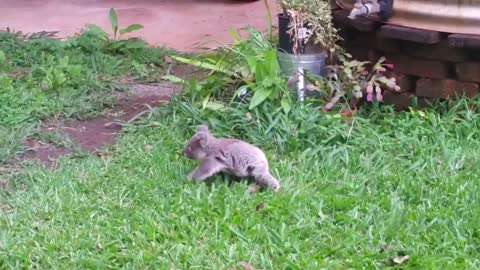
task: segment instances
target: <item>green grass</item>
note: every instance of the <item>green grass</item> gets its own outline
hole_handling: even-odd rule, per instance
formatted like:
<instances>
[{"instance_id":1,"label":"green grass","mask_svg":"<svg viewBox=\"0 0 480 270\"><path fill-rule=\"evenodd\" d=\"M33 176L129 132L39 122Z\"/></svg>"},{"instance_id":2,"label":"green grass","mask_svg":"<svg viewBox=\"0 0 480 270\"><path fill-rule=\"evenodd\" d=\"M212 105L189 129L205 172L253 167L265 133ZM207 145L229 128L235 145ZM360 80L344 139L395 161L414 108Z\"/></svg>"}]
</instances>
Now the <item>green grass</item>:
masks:
<instances>
[{"instance_id":1,"label":"green grass","mask_svg":"<svg viewBox=\"0 0 480 270\"><path fill-rule=\"evenodd\" d=\"M116 82L125 77L140 80L153 80L162 75L166 66L163 58L167 51L163 49L147 47L141 43L132 48L116 48L127 41L108 39L102 30L94 26L87 26L81 33L65 40L61 40L38 36L30 38L18 33L0 31L0 135L6 135L0 137L0 164L20 153L24 150L20 143L21 138L32 134L26 134L26 130L38 130L40 121L53 117L84 119L100 115L106 106L110 106L115 99L114 92L123 88Z\"/></svg>"},{"instance_id":2,"label":"green grass","mask_svg":"<svg viewBox=\"0 0 480 270\"><path fill-rule=\"evenodd\" d=\"M0 221L0 264L4 268L69 269L228 269L246 261L257 269L480 269L479 195L480 125L478 114L467 109L461 103L457 108L433 111L394 113L387 110L364 112L350 125L344 124L341 119L320 113L314 108L296 109L285 123L299 127L299 135L285 134L282 139L275 134L282 124L260 137L264 130L260 124L229 129L219 123L213 130L216 134L230 135L245 127L251 133L240 136L265 148L274 173L281 179L282 187L277 195L267 190L249 197L246 182L237 182L218 176L207 184L187 182L186 175L196 164L181 157L182 147L195 127L189 115L181 110L141 121L125 130L111 157L75 159L64 159L59 169L52 172L33 167L11 177L11 190L3 192L0 203L3 217ZM399 266L392 265L391 259L409 254L410 260ZM308 134L302 134L302 125L308 126ZM145 144L153 146L146 151Z\"/></svg>"}]
</instances>

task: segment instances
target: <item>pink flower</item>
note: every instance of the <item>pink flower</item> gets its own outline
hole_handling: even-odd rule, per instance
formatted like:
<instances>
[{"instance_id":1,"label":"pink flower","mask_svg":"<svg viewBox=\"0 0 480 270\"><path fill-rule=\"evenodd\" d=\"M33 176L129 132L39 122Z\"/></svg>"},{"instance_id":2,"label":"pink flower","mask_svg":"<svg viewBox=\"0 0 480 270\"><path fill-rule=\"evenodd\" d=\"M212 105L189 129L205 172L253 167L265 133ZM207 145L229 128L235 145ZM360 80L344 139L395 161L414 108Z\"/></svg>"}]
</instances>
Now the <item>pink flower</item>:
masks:
<instances>
[{"instance_id":1,"label":"pink flower","mask_svg":"<svg viewBox=\"0 0 480 270\"><path fill-rule=\"evenodd\" d=\"M390 69L394 69L394 64L389 63L387 64L387 63L383 65L387 67Z\"/></svg>"},{"instance_id":2,"label":"pink flower","mask_svg":"<svg viewBox=\"0 0 480 270\"><path fill-rule=\"evenodd\" d=\"M383 100L383 96L381 92L377 92L376 95L377 100L380 102L384 101Z\"/></svg>"},{"instance_id":3,"label":"pink flower","mask_svg":"<svg viewBox=\"0 0 480 270\"><path fill-rule=\"evenodd\" d=\"M373 100L373 94L371 93L367 93L367 97L366 98L368 102L372 102Z\"/></svg>"}]
</instances>

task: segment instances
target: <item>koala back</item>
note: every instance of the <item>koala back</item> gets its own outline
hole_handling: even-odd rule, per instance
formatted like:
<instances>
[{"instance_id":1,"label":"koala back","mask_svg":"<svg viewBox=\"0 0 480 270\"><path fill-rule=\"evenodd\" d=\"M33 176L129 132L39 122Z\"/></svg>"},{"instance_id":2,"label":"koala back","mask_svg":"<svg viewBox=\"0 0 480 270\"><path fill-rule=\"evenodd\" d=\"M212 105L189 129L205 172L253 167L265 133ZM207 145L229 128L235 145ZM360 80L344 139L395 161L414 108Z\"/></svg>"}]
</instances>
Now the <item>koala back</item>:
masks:
<instances>
[{"instance_id":1,"label":"koala back","mask_svg":"<svg viewBox=\"0 0 480 270\"><path fill-rule=\"evenodd\" d=\"M248 176L257 173L268 171L269 167L267 159L263 151L253 145L243 141L235 139L216 139L216 142L211 146L216 146L210 151L214 158L225 166L225 171L231 174L242 177Z\"/></svg>"}]
</instances>

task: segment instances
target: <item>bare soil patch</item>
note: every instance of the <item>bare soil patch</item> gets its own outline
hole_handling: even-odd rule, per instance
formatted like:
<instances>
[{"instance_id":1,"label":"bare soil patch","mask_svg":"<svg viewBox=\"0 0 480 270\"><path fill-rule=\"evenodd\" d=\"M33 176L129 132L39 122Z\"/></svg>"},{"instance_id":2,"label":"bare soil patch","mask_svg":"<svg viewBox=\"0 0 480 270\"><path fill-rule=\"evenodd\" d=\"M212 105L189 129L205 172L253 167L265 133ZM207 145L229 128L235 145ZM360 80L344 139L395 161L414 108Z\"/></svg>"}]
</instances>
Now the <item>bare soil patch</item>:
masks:
<instances>
[{"instance_id":1,"label":"bare soil patch","mask_svg":"<svg viewBox=\"0 0 480 270\"><path fill-rule=\"evenodd\" d=\"M116 103L101 116L96 118L85 120L68 120L53 118L44 122L42 127L43 133L51 135L45 138L31 137L24 139L23 144L28 150L8 164L16 168L19 163L30 160L37 161L47 168L55 168L58 159L70 153L78 148L89 153L105 154L102 150L108 145L114 144L122 128L122 123L128 122L143 112L152 108L168 102L172 96L181 91L181 86L172 83L168 81L150 82L140 82L126 78L118 82L129 90L125 92L118 91L116 94ZM194 68L192 66L181 64L173 65L169 73L184 79L188 79L192 77L200 78L206 75L205 71ZM53 141L50 137L57 137Z\"/></svg>"},{"instance_id":2,"label":"bare soil patch","mask_svg":"<svg viewBox=\"0 0 480 270\"><path fill-rule=\"evenodd\" d=\"M176 92L180 91L180 87L169 82L162 81L154 83L130 83L126 86L131 90L126 94L119 94L117 103L102 116L97 118L87 120L49 121L43 128L45 132L55 132L79 147L83 150L92 153L99 151L107 145L114 143L118 135L122 128L121 122L127 122L139 114L151 108L167 102ZM46 167L51 168L55 167L57 160L72 151L65 145L60 145L51 142L47 142L34 138L25 138L24 144L30 150L18 158L18 161L33 160L37 160Z\"/></svg>"},{"instance_id":3,"label":"bare soil patch","mask_svg":"<svg viewBox=\"0 0 480 270\"><path fill-rule=\"evenodd\" d=\"M62 134L64 134L84 150L93 152L103 147L104 145L113 143L122 126L117 122L124 122L129 120L138 114L148 109L159 105L168 101L174 92L175 86L167 82L162 82L151 84L137 84L131 85L132 93L131 95L120 100L105 116L89 120L81 121L74 121L66 122L60 129Z\"/></svg>"}]
</instances>

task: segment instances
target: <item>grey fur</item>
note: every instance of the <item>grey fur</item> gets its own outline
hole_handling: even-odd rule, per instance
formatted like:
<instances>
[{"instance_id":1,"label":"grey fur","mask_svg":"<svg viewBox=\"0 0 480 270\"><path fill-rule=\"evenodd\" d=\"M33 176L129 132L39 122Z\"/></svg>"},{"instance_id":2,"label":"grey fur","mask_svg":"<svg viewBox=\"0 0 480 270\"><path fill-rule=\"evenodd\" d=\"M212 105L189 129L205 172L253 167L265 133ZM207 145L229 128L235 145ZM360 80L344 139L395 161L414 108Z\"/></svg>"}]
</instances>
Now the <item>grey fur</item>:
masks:
<instances>
[{"instance_id":1,"label":"grey fur","mask_svg":"<svg viewBox=\"0 0 480 270\"><path fill-rule=\"evenodd\" d=\"M223 172L240 177L245 177L250 176L254 177L257 183L262 186L267 186L271 188L276 192L280 187L278 180L270 174L268 161L264 153L258 147L238 139L217 138L210 134L207 125L201 125L189 141L183 152L184 156L191 159L200 161L200 165L187 176L189 180L196 179L194 180L202 181L215 174Z\"/></svg>"}]
</instances>

